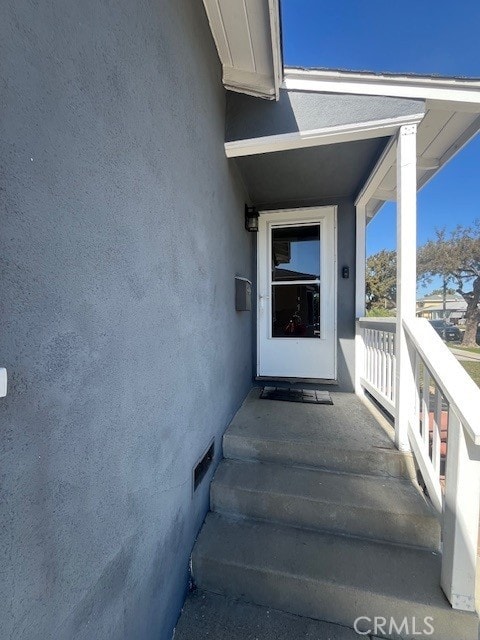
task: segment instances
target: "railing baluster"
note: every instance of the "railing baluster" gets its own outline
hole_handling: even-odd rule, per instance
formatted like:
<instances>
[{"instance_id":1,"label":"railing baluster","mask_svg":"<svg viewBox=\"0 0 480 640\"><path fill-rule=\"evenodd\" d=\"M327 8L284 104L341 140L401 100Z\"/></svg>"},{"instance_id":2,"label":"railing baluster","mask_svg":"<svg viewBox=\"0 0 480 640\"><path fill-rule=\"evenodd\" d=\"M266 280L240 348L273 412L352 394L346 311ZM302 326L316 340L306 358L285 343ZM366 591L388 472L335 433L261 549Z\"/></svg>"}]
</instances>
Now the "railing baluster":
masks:
<instances>
[{"instance_id":1,"label":"railing baluster","mask_svg":"<svg viewBox=\"0 0 480 640\"><path fill-rule=\"evenodd\" d=\"M372 365L371 358L372 354L370 336L371 332L370 329L365 329L365 336L366 352L367 368L365 378L370 382L372 378Z\"/></svg>"},{"instance_id":2,"label":"railing baluster","mask_svg":"<svg viewBox=\"0 0 480 640\"><path fill-rule=\"evenodd\" d=\"M376 372L375 386L381 391L381 356L380 335L380 331L375 331L376 339L376 367L375 365Z\"/></svg>"},{"instance_id":3,"label":"railing baluster","mask_svg":"<svg viewBox=\"0 0 480 640\"><path fill-rule=\"evenodd\" d=\"M433 422L432 445L432 461L436 476L440 479L441 465L441 432L442 410L442 396L437 385L435 385L434 405Z\"/></svg>"},{"instance_id":4,"label":"railing baluster","mask_svg":"<svg viewBox=\"0 0 480 640\"><path fill-rule=\"evenodd\" d=\"M364 337L365 343L365 378L370 381L370 329L365 329Z\"/></svg>"},{"instance_id":5,"label":"railing baluster","mask_svg":"<svg viewBox=\"0 0 480 640\"><path fill-rule=\"evenodd\" d=\"M430 376L428 369L423 362L423 382L422 405L422 437L426 453L429 457L429 440L430 432L429 428L430 424Z\"/></svg>"},{"instance_id":6,"label":"railing baluster","mask_svg":"<svg viewBox=\"0 0 480 640\"><path fill-rule=\"evenodd\" d=\"M392 369L391 346L391 339L392 333L386 333L386 394L391 401L392 397Z\"/></svg>"},{"instance_id":7,"label":"railing baluster","mask_svg":"<svg viewBox=\"0 0 480 640\"><path fill-rule=\"evenodd\" d=\"M392 342L393 355L392 356L392 400L395 406L396 403L397 393L396 365L396 342L397 338L396 335L393 335Z\"/></svg>"},{"instance_id":8,"label":"railing baluster","mask_svg":"<svg viewBox=\"0 0 480 640\"><path fill-rule=\"evenodd\" d=\"M378 334L379 340L379 380L378 385L381 392L384 393L383 376L383 332L379 330Z\"/></svg>"},{"instance_id":9,"label":"railing baluster","mask_svg":"<svg viewBox=\"0 0 480 640\"><path fill-rule=\"evenodd\" d=\"M387 380L386 371L387 367L386 350L386 333L382 330L382 353L381 358L382 356L382 392L387 396Z\"/></svg>"},{"instance_id":10,"label":"railing baluster","mask_svg":"<svg viewBox=\"0 0 480 640\"><path fill-rule=\"evenodd\" d=\"M414 408L415 424L411 427L420 432L420 404L419 402L421 390L420 385L421 385L420 378L420 359L417 351L415 350L413 367L414 367L415 393L414 404Z\"/></svg>"},{"instance_id":11,"label":"railing baluster","mask_svg":"<svg viewBox=\"0 0 480 640\"><path fill-rule=\"evenodd\" d=\"M391 334L391 350L392 372L391 376L392 380L392 400L395 405L396 393L396 350L395 352L396 346L396 338L395 334Z\"/></svg>"},{"instance_id":12,"label":"railing baluster","mask_svg":"<svg viewBox=\"0 0 480 640\"><path fill-rule=\"evenodd\" d=\"M377 361L376 366L377 374L376 385L380 390L381 392L381 364L382 366L381 359L381 332L377 330L376 334L377 338Z\"/></svg>"},{"instance_id":13,"label":"railing baluster","mask_svg":"<svg viewBox=\"0 0 480 640\"><path fill-rule=\"evenodd\" d=\"M374 339L375 333L373 329L371 331L371 366L369 379L372 384L374 384L375 368L375 356L374 343L375 343Z\"/></svg>"},{"instance_id":14,"label":"railing baluster","mask_svg":"<svg viewBox=\"0 0 480 640\"><path fill-rule=\"evenodd\" d=\"M374 380L375 370L375 333L372 329L371 334L371 365L370 376L370 380L373 384Z\"/></svg>"}]
</instances>

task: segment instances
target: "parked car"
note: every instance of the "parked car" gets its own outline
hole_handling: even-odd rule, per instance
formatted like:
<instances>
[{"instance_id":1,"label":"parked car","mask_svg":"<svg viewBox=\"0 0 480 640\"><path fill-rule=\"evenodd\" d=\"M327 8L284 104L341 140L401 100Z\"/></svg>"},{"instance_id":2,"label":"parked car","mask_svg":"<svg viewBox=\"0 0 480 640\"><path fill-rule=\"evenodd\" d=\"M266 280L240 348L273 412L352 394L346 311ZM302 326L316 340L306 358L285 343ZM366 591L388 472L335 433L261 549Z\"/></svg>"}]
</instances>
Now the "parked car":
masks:
<instances>
[{"instance_id":1,"label":"parked car","mask_svg":"<svg viewBox=\"0 0 480 640\"><path fill-rule=\"evenodd\" d=\"M448 341L461 341L461 333L458 327L449 323L441 319L437 320L431 320L429 321L432 326L438 334L444 339Z\"/></svg>"}]
</instances>

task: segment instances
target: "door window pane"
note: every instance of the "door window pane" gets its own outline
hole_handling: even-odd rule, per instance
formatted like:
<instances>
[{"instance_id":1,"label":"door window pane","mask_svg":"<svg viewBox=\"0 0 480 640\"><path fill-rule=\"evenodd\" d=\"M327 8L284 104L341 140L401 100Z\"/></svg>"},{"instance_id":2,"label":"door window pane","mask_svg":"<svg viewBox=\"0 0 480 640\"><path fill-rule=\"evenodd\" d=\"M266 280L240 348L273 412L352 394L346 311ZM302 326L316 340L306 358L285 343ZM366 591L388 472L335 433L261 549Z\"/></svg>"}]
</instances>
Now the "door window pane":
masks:
<instances>
[{"instance_id":1,"label":"door window pane","mask_svg":"<svg viewBox=\"0 0 480 640\"><path fill-rule=\"evenodd\" d=\"M320 338L320 284L289 284L287 285L272 285L272 337L293 338Z\"/></svg>"},{"instance_id":2,"label":"door window pane","mask_svg":"<svg viewBox=\"0 0 480 640\"><path fill-rule=\"evenodd\" d=\"M272 281L311 280L320 279L320 224L289 227L273 228L272 233Z\"/></svg>"}]
</instances>

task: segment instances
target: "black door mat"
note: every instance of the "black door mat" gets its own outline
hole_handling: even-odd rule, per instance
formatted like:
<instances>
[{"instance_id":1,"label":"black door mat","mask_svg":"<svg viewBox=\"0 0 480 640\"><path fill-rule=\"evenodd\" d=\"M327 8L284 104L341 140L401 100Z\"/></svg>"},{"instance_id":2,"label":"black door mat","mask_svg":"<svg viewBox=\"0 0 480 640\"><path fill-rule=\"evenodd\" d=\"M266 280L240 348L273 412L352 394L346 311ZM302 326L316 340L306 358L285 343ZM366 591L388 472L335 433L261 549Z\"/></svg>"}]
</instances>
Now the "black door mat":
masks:
<instances>
[{"instance_id":1,"label":"black door mat","mask_svg":"<svg viewBox=\"0 0 480 640\"><path fill-rule=\"evenodd\" d=\"M262 388L260 395L261 399L275 400L280 401L295 402L334 405L329 391L325 391L298 389L291 388L269 387L266 386Z\"/></svg>"}]
</instances>

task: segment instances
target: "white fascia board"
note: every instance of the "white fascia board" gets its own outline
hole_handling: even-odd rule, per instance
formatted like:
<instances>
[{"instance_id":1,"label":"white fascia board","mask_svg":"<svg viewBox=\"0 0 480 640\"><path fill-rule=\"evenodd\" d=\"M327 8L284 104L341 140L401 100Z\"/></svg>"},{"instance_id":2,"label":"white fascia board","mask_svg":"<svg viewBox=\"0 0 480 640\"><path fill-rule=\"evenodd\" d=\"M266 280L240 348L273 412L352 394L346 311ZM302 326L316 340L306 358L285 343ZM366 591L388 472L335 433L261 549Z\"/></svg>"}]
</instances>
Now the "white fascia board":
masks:
<instances>
[{"instance_id":1,"label":"white fascia board","mask_svg":"<svg viewBox=\"0 0 480 640\"><path fill-rule=\"evenodd\" d=\"M411 115L336 126L268 136L225 142L225 150L227 157L236 157L274 152L360 140L389 136L397 132L400 126L419 123L424 116L423 112Z\"/></svg>"},{"instance_id":2,"label":"white fascia board","mask_svg":"<svg viewBox=\"0 0 480 640\"><path fill-rule=\"evenodd\" d=\"M457 110L461 110L459 103L465 103L468 110L475 109L476 104L480 113L480 81L444 78L405 76L397 76L366 74L335 71L301 70L286 68L284 72L284 81L282 88L289 90L372 95L441 101L455 103Z\"/></svg>"},{"instance_id":3,"label":"white fascia board","mask_svg":"<svg viewBox=\"0 0 480 640\"><path fill-rule=\"evenodd\" d=\"M283 69L282 48L280 28L280 13L279 0L268 0L269 6L270 27L272 46L273 71L275 90L275 100L279 100L280 87L283 82Z\"/></svg>"}]
</instances>

